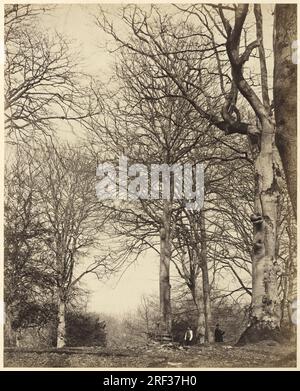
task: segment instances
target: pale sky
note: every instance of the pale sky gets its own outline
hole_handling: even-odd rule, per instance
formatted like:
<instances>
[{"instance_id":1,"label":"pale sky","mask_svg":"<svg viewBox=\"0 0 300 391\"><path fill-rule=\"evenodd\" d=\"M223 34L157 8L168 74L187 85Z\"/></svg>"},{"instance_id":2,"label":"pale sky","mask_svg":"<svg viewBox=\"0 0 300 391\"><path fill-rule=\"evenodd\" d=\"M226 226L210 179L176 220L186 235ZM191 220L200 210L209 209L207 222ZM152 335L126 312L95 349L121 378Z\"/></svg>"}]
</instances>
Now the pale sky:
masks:
<instances>
[{"instance_id":1,"label":"pale sky","mask_svg":"<svg viewBox=\"0 0 300 391\"><path fill-rule=\"evenodd\" d=\"M96 279L96 277L90 276L85 279L86 285L91 292L88 305L88 309L92 311L111 314L121 314L136 309L139 304L143 295L158 295L158 283L159 261L158 254L149 251L147 255L142 257L136 264L130 266L120 279L119 274L105 282L101 282Z\"/></svg>"}]
</instances>

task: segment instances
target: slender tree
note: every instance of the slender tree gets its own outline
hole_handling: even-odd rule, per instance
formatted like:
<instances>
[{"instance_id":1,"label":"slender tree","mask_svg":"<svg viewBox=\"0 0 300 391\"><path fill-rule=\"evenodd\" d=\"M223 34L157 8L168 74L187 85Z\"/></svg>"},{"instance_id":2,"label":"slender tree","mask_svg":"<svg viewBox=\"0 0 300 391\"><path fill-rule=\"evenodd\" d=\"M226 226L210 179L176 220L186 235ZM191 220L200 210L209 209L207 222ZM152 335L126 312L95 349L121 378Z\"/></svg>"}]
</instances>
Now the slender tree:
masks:
<instances>
[{"instance_id":1,"label":"slender tree","mask_svg":"<svg viewBox=\"0 0 300 391\"><path fill-rule=\"evenodd\" d=\"M79 123L84 127L88 118L100 110L93 98L93 90L91 78L79 71L79 61L68 39L58 34L45 33L38 24L38 16L45 12L51 12L51 7L42 7L35 5L5 5L5 47L6 51L5 64L5 117L6 141L11 143L28 142L41 136L49 136L53 134L59 123L64 122L71 124Z\"/></svg>"},{"instance_id":2,"label":"slender tree","mask_svg":"<svg viewBox=\"0 0 300 391\"><path fill-rule=\"evenodd\" d=\"M66 344L65 335L65 321L66 309L74 290L83 277L93 272L100 279L106 274L115 270L117 263L113 257L113 249L110 253L109 247L103 246L104 240L99 235L104 226L107 216L102 214L101 204L97 200L95 192L95 164L92 159L82 153L79 149L64 145L57 146L47 145L39 151L36 163L40 168L40 172L37 191L39 195L39 206L43 219L43 223L50 234L45 242L49 255L53 260L52 269L55 282L57 313L57 347L62 347ZM93 249L98 251L93 253Z\"/></svg>"}]
</instances>

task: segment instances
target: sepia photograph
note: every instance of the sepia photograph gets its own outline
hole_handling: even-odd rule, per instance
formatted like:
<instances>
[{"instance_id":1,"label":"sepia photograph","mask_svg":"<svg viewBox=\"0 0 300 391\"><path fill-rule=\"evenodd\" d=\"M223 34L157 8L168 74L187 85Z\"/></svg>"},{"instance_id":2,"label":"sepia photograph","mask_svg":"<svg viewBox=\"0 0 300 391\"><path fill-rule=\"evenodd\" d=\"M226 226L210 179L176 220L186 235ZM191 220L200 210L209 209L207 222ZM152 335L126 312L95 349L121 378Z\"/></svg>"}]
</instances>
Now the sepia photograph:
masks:
<instances>
[{"instance_id":1,"label":"sepia photograph","mask_svg":"<svg viewBox=\"0 0 300 391\"><path fill-rule=\"evenodd\" d=\"M3 268L3 367L9 369L63 368L125 369L201 370L206 369L297 369L297 364L297 159L297 66L298 62L297 3L206 3L200 2L154 3L53 3L12 1L3 5L3 104ZM104 384L135 388L137 379L114 377L108 374Z\"/></svg>"}]
</instances>

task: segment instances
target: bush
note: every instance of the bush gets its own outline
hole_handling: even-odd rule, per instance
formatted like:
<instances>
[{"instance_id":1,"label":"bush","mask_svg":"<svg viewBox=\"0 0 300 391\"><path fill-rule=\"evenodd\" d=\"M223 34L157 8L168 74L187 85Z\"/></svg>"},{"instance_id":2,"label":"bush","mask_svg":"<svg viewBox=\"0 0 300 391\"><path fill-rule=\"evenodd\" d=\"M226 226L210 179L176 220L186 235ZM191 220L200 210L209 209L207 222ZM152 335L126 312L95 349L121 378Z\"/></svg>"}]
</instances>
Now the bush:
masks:
<instances>
[{"instance_id":1,"label":"bush","mask_svg":"<svg viewBox=\"0 0 300 391\"><path fill-rule=\"evenodd\" d=\"M68 312L66 316L66 340L67 346L106 346L106 325L104 321L100 321L98 315L93 313L73 312Z\"/></svg>"}]
</instances>

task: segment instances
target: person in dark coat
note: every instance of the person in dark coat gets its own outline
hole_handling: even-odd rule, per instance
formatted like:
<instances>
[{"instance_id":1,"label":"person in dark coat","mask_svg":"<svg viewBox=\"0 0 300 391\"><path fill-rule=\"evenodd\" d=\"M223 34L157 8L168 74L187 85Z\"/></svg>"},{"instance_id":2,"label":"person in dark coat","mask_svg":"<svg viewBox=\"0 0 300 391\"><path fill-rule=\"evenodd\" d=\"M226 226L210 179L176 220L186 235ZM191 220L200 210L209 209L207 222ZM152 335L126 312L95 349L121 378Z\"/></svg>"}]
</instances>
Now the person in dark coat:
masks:
<instances>
[{"instance_id":1,"label":"person in dark coat","mask_svg":"<svg viewBox=\"0 0 300 391\"><path fill-rule=\"evenodd\" d=\"M193 336L193 332L191 328L192 327L188 327L185 333L184 338L184 342L186 346L190 346L192 344Z\"/></svg>"},{"instance_id":2,"label":"person in dark coat","mask_svg":"<svg viewBox=\"0 0 300 391\"><path fill-rule=\"evenodd\" d=\"M215 330L215 342L223 342L223 336L225 333L225 332L221 330L219 324L217 324Z\"/></svg>"}]
</instances>

